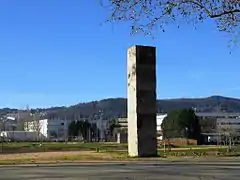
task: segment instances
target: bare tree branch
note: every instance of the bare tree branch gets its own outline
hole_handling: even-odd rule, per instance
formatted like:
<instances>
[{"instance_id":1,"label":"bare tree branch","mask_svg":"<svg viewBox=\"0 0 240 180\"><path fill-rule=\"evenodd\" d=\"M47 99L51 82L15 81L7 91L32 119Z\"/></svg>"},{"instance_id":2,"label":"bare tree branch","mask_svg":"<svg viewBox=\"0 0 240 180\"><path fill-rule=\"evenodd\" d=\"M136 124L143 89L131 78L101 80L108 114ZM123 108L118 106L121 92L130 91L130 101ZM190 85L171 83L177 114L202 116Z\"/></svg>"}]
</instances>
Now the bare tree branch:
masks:
<instances>
[{"instance_id":1,"label":"bare tree branch","mask_svg":"<svg viewBox=\"0 0 240 180\"><path fill-rule=\"evenodd\" d=\"M219 31L224 31L228 33L235 34L240 31L240 0L102 0L109 4L108 8L110 8L110 22L120 22L127 21L131 22L131 29L133 34L138 33L150 34L155 28L160 30L165 31L165 26L169 24L173 24L177 23L179 27L179 25L183 20L188 23L192 23L194 25L200 22L201 23L208 19L213 19L216 24Z\"/></svg>"},{"instance_id":2,"label":"bare tree branch","mask_svg":"<svg viewBox=\"0 0 240 180\"><path fill-rule=\"evenodd\" d=\"M240 9L233 9L235 10L225 11L224 12L217 14L209 16L212 18L217 18L225 15L237 13L240 13Z\"/></svg>"}]
</instances>

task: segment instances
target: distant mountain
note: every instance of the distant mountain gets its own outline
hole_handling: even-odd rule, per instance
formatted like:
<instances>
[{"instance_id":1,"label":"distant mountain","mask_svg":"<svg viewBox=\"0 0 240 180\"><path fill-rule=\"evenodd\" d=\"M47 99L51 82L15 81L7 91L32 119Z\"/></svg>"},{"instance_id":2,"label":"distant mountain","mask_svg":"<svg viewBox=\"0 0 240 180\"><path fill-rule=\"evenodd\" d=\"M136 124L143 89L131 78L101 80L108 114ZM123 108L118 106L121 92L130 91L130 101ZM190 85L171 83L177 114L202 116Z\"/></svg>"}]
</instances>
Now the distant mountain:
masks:
<instances>
[{"instance_id":1,"label":"distant mountain","mask_svg":"<svg viewBox=\"0 0 240 180\"><path fill-rule=\"evenodd\" d=\"M226 97L218 96L210 96L212 97L202 98L186 98L176 99L162 100L158 100L158 108L164 112L167 112L173 109L186 108L196 108L197 111L202 112L213 112L217 111L226 112L240 112L240 99Z\"/></svg>"},{"instance_id":2,"label":"distant mountain","mask_svg":"<svg viewBox=\"0 0 240 180\"><path fill-rule=\"evenodd\" d=\"M56 107L44 109L36 109L31 111L35 112L37 111L46 113L48 117L55 117L73 119L91 118L91 119L95 118L99 118L100 114L104 118L111 119L115 117L126 117L127 107L127 102L125 98L113 98L109 99L106 99L98 101L94 101L86 103L80 103L72 106L66 107ZM225 112L240 112L240 99L218 96L212 96L205 98L188 98L174 99L158 100L157 103L158 108L158 112L168 112L174 109L187 108L196 108L197 111L202 112L214 112L218 111ZM0 114L13 113L17 111L15 109L4 108L6 109L0 109Z\"/></svg>"}]
</instances>

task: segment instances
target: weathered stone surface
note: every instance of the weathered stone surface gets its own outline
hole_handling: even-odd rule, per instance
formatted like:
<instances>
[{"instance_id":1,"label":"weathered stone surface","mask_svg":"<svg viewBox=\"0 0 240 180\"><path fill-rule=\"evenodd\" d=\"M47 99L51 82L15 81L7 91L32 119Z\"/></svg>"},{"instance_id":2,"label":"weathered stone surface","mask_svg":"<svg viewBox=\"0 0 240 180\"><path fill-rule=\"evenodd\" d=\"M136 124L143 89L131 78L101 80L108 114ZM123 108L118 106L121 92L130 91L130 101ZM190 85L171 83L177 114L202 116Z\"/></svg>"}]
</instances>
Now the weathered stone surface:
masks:
<instances>
[{"instance_id":1,"label":"weathered stone surface","mask_svg":"<svg viewBox=\"0 0 240 180\"><path fill-rule=\"evenodd\" d=\"M130 156L156 156L157 154L156 126L156 51L155 47L141 46L134 46L128 49L128 151Z\"/></svg>"}]
</instances>

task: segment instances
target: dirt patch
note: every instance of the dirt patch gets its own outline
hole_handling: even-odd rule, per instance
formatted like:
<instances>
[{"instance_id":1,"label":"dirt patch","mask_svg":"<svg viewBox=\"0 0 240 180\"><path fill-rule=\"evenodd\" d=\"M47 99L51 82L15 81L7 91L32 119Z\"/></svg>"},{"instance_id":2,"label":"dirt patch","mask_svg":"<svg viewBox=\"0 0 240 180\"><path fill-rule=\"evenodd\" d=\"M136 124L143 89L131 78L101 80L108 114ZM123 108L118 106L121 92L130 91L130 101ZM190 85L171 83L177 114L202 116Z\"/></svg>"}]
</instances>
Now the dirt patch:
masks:
<instances>
[{"instance_id":1,"label":"dirt patch","mask_svg":"<svg viewBox=\"0 0 240 180\"><path fill-rule=\"evenodd\" d=\"M94 152L86 151L77 151L79 152L73 151L70 151L66 152L46 152L30 153L12 154L6 154L0 155L0 161L13 160L42 160L63 158L68 159L75 159L88 158L92 157L93 158L101 157L102 158L110 158L110 155L106 154L102 154Z\"/></svg>"}]
</instances>

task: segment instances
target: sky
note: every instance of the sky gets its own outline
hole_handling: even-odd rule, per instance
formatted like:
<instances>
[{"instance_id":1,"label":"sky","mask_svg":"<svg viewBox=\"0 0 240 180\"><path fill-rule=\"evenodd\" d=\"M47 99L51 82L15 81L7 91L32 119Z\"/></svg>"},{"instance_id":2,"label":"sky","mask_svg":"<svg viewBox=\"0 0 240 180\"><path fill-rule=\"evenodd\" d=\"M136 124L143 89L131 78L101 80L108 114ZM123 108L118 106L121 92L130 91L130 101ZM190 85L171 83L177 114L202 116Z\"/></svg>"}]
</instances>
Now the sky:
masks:
<instances>
[{"instance_id":1,"label":"sky","mask_svg":"<svg viewBox=\"0 0 240 180\"><path fill-rule=\"evenodd\" d=\"M213 22L208 22L197 26L197 30L190 25L183 25L179 29L174 26L168 26L165 32L156 32L153 38L139 34L135 36L130 35L131 30L128 23L107 24L103 22L108 18L108 11L99 4L100 0L33 0L0 0L0 107L23 108L27 106L34 108L39 107L64 106L72 105L81 102L85 102L107 98L122 97L127 97L127 49L134 44L156 46L157 50L157 94L159 99L190 97L203 97L218 95L240 98L240 68L240 47L233 50L228 49L229 38L226 34L218 32Z\"/></svg>"}]
</instances>

